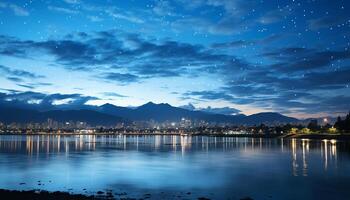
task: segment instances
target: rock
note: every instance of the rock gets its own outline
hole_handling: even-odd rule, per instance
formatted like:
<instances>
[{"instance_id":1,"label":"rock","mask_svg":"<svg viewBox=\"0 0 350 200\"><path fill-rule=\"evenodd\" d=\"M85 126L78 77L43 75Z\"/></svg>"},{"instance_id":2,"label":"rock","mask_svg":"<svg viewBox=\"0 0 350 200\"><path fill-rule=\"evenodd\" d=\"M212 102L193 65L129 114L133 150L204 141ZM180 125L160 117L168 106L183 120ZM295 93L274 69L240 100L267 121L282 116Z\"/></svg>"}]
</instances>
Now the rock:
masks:
<instances>
[{"instance_id":1,"label":"rock","mask_svg":"<svg viewBox=\"0 0 350 200\"><path fill-rule=\"evenodd\" d=\"M198 200L211 200L209 198L203 197L199 197Z\"/></svg>"}]
</instances>

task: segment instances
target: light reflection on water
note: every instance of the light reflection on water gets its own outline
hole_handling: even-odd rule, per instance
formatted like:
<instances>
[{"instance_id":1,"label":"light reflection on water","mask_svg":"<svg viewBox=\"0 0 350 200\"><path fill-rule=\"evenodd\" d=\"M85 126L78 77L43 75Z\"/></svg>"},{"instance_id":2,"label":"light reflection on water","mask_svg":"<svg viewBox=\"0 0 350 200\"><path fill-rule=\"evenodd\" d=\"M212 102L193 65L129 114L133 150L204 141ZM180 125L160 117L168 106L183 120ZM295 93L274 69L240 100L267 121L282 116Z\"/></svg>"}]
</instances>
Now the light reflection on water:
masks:
<instances>
[{"instance_id":1,"label":"light reflection on water","mask_svg":"<svg viewBox=\"0 0 350 200\"><path fill-rule=\"evenodd\" d=\"M342 198L350 195L345 186L350 184L349 169L350 171L349 143L340 141L330 140L316 141L304 139L276 139L192 136L127 136L123 135L113 136L79 135L74 136L46 135L20 136L10 135L1 135L0 140L0 188L17 189L70 190L79 193L85 188L92 192L99 190L110 189L127 192L133 195L137 195L143 192L154 192L167 191L167 194L192 191L193 196L187 198L206 195L212 198L237 198L241 196L249 196L257 198L282 199L316 199Z\"/></svg>"}]
</instances>

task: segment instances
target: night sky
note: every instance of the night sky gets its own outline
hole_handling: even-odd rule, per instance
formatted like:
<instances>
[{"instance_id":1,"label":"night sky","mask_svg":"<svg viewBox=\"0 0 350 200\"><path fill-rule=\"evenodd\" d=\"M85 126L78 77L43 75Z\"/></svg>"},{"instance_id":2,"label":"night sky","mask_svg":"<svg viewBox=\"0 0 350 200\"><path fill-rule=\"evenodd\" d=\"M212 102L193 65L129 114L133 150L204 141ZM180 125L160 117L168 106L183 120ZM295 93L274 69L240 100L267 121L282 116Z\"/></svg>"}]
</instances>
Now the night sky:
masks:
<instances>
[{"instance_id":1,"label":"night sky","mask_svg":"<svg viewBox=\"0 0 350 200\"><path fill-rule=\"evenodd\" d=\"M301 117L336 115L347 113L350 108L350 50L350 1L346 0L214 0L135 1L88 1L78 0L18 1L0 1L0 99L8 101L18 100L33 104L47 103L56 104L74 103L99 105L109 103L121 106L136 106L152 101L156 103L165 102L175 106L183 106L201 108L224 108L236 113L249 114L268 111L279 112L290 116Z\"/></svg>"}]
</instances>

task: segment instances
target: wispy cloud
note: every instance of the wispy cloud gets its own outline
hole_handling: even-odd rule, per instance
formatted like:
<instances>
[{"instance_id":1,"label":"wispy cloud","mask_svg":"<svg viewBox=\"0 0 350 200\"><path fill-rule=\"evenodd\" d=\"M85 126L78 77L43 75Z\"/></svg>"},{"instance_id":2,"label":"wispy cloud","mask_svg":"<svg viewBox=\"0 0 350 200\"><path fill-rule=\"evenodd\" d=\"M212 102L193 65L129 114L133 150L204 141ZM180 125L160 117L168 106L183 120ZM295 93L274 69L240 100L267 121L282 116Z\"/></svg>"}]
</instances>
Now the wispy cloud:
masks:
<instances>
[{"instance_id":1,"label":"wispy cloud","mask_svg":"<svg viewBox=\"0 0 350 200\"><path fill-rule=\"evenodd\" d=\"M288 18L292 13L293 8L288 5L284 7L274 10L269 11L261 17L260 18L258 21L263 24L272 24L278 22L279 22Z\"/></svg>"},{"instance_id":2,"label":"wispy cloud","mask_svg":"<svg viewBox=\"0 0 350 200\"><path fill-rule=\"evenodd\" d=\"M53 11L60 12L68 14L78 14L79 12L79 11L67 8L54 6L48 6L48 9Z\"/></svg>"},{"instance_id":3,"label":"wispy cloud","mask_svg":"<svg viewBox=\"0 0 350 200\"><path fill-rule=\"evenodd\" d=\"M105 11L110 15L110 16L114 18L128 21L133 23L137 23L139 24L144 23L144 20L143 20L139 18L134 15L120 12L117 10L113 9L109 9Z\"/></svg>"},{"instance_id":4,"label":"wispy cloud","mask_svg":"<svg viewBox=\"0 0 350 200\"><path fill-rule=\"evenodd\" d=\"M36 79L40 78L44 78L45 77L41 75L37 75L37 74L22 70L16 70L6 66L0 65L0 72L1 70L3 74L8 75L13 77L22 78Z\"/></svg>"},{"instance_id":5,"label":"wispy cloud","mask_svg":"<svg viewBox=\"0 0 350 200\"><path fill-rule=\"evenodd\" d=\"M17 16L29 16L30 13L24 8L15 4L11 3L1 3L0 1L0 8L8 8L13 11L13 13Z\"/></svg>"},{"instance_id":6,"label":"wispy cloud","mask_svg":"<svg viewBox=\"0 0 350 200\"><path fill-rule=\"evenodd\" d=\"M66 3L71 4L77 4L82 2L79 0L62 0Z\"/></svg>"},{"instance_id":7,"label":"wispy cloud","mask_svg":"<svg viewBox=\"0 0 350 200\"><path fill-rule=\"evenodd\" d=\"M128 96L113 92L105 92L101 94L105 95L103 96L113 97L117 97L121 98L128 97Z\"/></svg>"},{"instance_id":8,"label":"wispy cloud","mask_svg":"<svg viewBox=\"0 0 350 200\"><path fill-rule=\"evenodd\" d=\"M320 29L327 28L329 28L333 26L341 25L347 23L349 19L347 17L339 16L334 16L330 17L328 16L326 17L319 18L317 19L313 19L308 21L309 27L312 30L316 31Z\"/></svg>"}]
</instances>

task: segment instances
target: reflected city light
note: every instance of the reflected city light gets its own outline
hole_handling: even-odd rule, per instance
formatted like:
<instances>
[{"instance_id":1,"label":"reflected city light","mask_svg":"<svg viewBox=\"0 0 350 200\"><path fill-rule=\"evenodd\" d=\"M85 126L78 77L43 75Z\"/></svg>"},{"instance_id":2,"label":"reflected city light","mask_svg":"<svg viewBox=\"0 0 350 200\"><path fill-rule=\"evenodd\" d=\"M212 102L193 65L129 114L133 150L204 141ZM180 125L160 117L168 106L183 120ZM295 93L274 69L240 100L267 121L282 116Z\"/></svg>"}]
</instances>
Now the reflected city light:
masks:
<instances>
[{"instance_id":1,"label":"reflected city light","mask_svg":"<svg viewBox=\"0 0 350 200\"><path fill-rule=\"evenodd\" d=\"M213 150L218 150L224 152L235 152L239 151L248 156L256 156L279 146L278 150L284 154L289 154L291 159L291 172L293 176L308 176L309 170L309 162L310 156L320 155L319 163L326 172L330 166L336 167L337 161L337 148L340 143L335 140L330 140L314 141L307 139L277 139L273 140L260 138L215 137L198 136L185 135L172 135L168 136L164 135L149 136L137 135L131 136L125 135L107 136L85 135L68 136L62 135L34 135L19 137L8 136L9 138L0 137L0 150L5 150L11 152L20 152L24 150L28 156L43 154L50 155L65 153L67 157L71 151L93 151L97 150L103 146L109 146L119 150L131 150L142 151L149 149L149 145L154 146L150 149L155 152L162 151L171 151L175 153L179 152L183 158L191 151L202 151L207 153Z\"/></svg>"}]
</instances>

